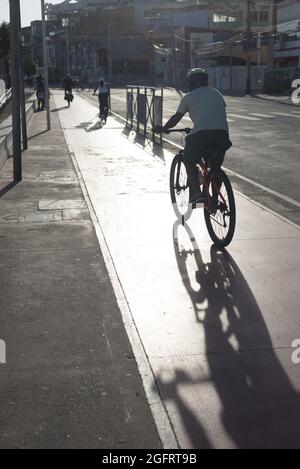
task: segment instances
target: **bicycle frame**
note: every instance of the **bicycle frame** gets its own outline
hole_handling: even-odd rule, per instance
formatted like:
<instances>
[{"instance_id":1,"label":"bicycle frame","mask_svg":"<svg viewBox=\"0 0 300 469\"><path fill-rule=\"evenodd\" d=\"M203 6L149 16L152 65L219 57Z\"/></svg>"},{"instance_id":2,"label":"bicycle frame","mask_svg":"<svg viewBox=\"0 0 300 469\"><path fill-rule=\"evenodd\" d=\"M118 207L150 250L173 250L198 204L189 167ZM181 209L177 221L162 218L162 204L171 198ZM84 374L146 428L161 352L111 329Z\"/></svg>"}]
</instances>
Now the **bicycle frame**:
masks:
<instances>
[{"instance_id":1,"label":"bicycle frame","mask_svg":"<svg viewBox=\"0 0 300 469\"><path fill-rule=\"evenodd\" d=\"M201 159L203 160L196 164L199 165L201 169L203 177L204 177L204 182L203 184L205 188L205 192L207 196L207 204L206 208L210 209L211 205L212 198L209 192L209 186L210 182L209 177L209 172L208 167L204 160L205 159ZM224 204L227 205L225 200L220 190L222 188L218 186L215 180L213 178L212 183L212 192L215 193L220 196L221 199Z\"/></svg>"},{"instance_id":2,"label":"bicycle frame","mask_svg":"<svg viewBox=\"0 0 300 469\"><path fill-rule=\"evenodd\" d=\"M207 197L207 203L206 208L210 209L211 205L212 198L209 192L209 186L210 182L209 177L209 170L204 158L201 159L203 160L196 164L198 165L196 166L200 166L202 174L204 178L204 182L203 183ZM217 185L215 180L213 179L212 183L213 185L213 193L216 192L220 197L222 201L226 206L227 204L220 190L222 188ZM180 173L181 161L180 161L177 174L176 177L176 187L179 187L179 181ZM183 162L183 155L184 151L180 150L179 154Z\"/></svg>"}]
</instances>

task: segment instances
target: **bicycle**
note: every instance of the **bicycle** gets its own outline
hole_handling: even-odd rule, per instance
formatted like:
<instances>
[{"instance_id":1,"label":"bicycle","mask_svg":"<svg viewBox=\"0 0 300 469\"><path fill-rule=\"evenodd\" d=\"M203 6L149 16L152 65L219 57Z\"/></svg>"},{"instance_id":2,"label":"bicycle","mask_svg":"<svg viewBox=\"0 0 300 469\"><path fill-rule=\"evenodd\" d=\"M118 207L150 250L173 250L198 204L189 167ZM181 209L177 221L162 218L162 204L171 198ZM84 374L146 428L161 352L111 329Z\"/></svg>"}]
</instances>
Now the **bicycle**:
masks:
<instances>
[{"instance_id":1,"label":"bicycle","mask_svg":"<svg viewBox=\"0 0 300 469\"><path fill-rule=\"evenodd\" d=\"M221 168L217 174L213 174L209 166L210 157L215 149L209 147L205 152L197 165L200 189L204 196L204 215L205 221L209 235L215 245L220 248L224 248L229 245L233 238L235 230L236 220L236 210L234 194L229 178ZM198 208L199 204L193 205L190 202L192 198L192 191L190 187L183 157L184 151L180 150L173 160L171 165L170 174L170 191L173 208L176 215L183 225L189 219L192 214L193 209ZM176 132L180 132L188 135L192 130L188 128L182 129L172 129L167 131L167 133Z\"/></svg>"},{"instance_id":2,"label":"bicycle","mask_svg":"<svg viewBox=\"0 0 300 469\"><path fill-rule=\"evenodd\" d=\"M65 93L65 98L64 98L67 102L68 103L68 107L70 107L70 105L73 100L73 96L70 90L66 90Z\"/></svg>"},{"instance_id":3,"label":"bicycle","mask_svg":"<svg viewBox=\"0 0 300 469\"><path fill-rule=\"evenodd\" d=\"M107 119L109 112L109 108L108 106L104 106L103 109L101 109L99 116L100 120L102 124L106 124Z\"/></svg>"},{"instance_id":4,"label":"bicycle","mask_svg":"<svg viewBox=\"0 0 300 469\"><path fill-rule=\"evenodd\" d=\"M107 118L109 114L109 95L105 94L100 94L99 96L98 94L99 104L99 115L100 121L103 125L106 124Z\"/></svg>"}]
</instances>

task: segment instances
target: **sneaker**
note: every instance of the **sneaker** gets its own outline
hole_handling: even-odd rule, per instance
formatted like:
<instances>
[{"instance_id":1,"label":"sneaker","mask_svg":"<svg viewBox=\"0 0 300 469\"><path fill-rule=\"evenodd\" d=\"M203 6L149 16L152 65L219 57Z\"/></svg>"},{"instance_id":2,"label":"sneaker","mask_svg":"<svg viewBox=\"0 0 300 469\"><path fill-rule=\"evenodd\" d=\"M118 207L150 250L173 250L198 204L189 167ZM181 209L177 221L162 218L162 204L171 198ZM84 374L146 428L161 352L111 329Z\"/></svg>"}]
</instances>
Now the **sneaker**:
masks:
<instances>
[{"instance_id":1,"label":"sneaker","mask_svg":"<svg viewBox=\"0 0 300 469\"><path fill-rule=\"evenodd\" d=\"M197 194L191 198L190 203L192 204L192 208L194 209L197 208L198 203L200 205L201 205L205 204L206 200L205 194L204 196L201 192L197 192L199 193Z\"/></svg>"},{"instance_id":2,"label":"sneaker","mask_svg":"<svg viewBox=\"0 0 300 469\"><path fill-rule=\"evenodd\" d=\"M205 195L203 193L199 192L193 196L192 197L190 203L193 205L200 204L204 204L206 200Z\"/></svg>"}]
</instances>

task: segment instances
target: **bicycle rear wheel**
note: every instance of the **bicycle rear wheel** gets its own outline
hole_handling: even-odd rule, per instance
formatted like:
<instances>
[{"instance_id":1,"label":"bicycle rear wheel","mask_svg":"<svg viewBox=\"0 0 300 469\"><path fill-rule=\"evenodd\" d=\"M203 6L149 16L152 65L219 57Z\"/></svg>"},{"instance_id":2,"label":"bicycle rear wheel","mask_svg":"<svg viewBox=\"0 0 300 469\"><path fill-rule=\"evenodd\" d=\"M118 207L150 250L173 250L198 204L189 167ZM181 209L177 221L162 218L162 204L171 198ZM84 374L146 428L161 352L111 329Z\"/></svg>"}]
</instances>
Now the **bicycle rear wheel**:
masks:
<instances>
[{"instance_id":1,"label":"bicycle rear wheel","mask_svg":"<svg viewBox=\"0 0 300 469\"><path fill-rule=\"evenodd\" d=\"M215 245L220 248L224 248L229 245L233 238L236 224L236 209L234 195L230 181L228 177L223 170L221 170L217 175L211 174L209 177L209 182L208 191L211 198L211 203L209 207L205 207L204 214L206 224L210 237Z\"/></svg>"},{"instance_id":2,"label":"bicycle rear wheel","mask_svg":"<svg viewBox=\"0 0 300 469\"><path fill-rule=\"evenodd\" d=\"M181 154L177 154L173 159L170 171L170 192L172 204L175 213L178 219L182 224L189 219L192 213L192 207L190 203L190 188L189 186L186 168Z\"/></svg>"}]
</instances>

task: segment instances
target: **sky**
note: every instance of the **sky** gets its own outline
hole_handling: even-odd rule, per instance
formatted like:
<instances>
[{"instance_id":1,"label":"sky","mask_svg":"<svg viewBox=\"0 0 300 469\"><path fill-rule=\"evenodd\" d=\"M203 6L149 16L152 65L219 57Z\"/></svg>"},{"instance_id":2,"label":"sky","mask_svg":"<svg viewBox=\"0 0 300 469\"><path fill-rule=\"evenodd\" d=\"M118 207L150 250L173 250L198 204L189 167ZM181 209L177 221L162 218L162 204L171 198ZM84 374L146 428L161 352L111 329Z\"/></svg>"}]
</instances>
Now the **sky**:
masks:
<instances>
[{"instance_id":1,"label":"sky","mask_svg":"<svg viewBox=\"0 0 300 469\"><path fill-rule=\"evenodd\" d=\"M20 0L21 13L22 17L22 27L30 25L30 21L41 19L41 0ZM0 0L0 24L3 20L5 21L9 21L9 0ZM62 0L46 0L45 3L51 3L53 4L62 3Z\"/></svg>"}]
</instances>

